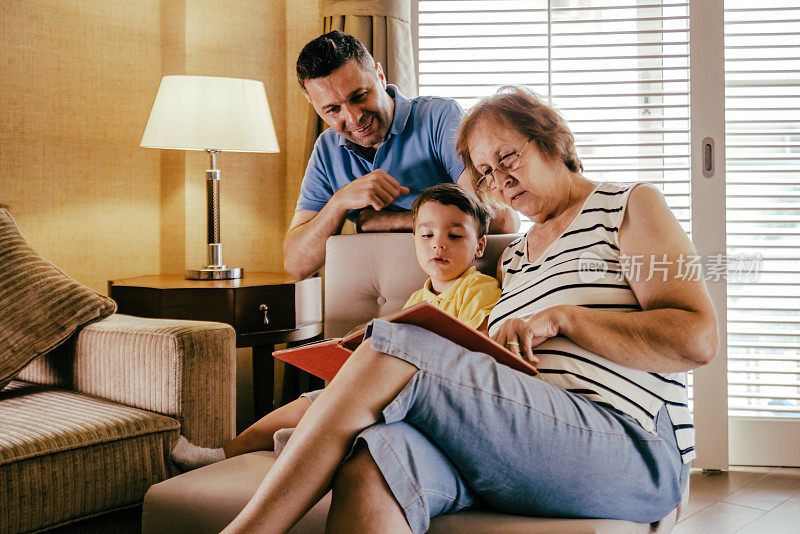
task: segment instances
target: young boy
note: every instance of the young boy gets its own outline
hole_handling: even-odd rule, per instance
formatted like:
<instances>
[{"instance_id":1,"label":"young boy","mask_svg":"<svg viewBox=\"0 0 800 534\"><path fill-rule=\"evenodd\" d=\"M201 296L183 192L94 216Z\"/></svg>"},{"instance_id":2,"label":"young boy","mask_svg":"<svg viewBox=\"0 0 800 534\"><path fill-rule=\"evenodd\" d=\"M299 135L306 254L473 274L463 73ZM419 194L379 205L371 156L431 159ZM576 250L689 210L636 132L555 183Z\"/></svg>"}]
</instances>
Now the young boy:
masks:
<instances>
[{"instance_id":1,"label":"young boy","mask_svg":"<svg viewBox=\"0 0 800 534\"><path fill-rule=\"evenodd\" d=\"M423 301L427 301L472 327L486 333L488 316L501 294L497 280L477 271L473 264L474 259L481 257L485 250L490 213L473 193L453 183L436 185L423 191L412 205L415 250L419 265L430 277L421 289L412 294L404 306L406 308ZM172 451L172 459L186 469L191 469L252 451L274 449L279 454L293 429L319 393L315 391L303 395L294 401L267 414L221 449L208 449L194 446L181 436Z\"/></svg>"},{"instance_id":2,"label":"young boy","mask_svg":"<svg viewBox=\"0 0 800 534\"><path fill-rule=\"evenodd\" d=\"M473 265L474 259L482 257L486 244L489 212L473 193L455 184L451 183L433 186L423 191L412 206L415 249L419 265L430 277L421 289L412 294L404 306L406 308L423 301L427 301L472 327L487 333L486 324L488 315L500 296L501 291L496 278L480 273Z\"/></svg>"}]
</instances>

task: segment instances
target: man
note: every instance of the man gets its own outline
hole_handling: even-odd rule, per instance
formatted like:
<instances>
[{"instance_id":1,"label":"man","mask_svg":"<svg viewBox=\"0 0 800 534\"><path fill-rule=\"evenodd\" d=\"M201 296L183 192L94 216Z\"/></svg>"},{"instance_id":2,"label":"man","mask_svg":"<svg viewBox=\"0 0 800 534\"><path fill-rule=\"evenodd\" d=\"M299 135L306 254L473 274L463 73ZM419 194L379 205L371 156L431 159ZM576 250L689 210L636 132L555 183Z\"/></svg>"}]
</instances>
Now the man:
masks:
<instances>
[{"instance_id":1,"label":"man","mask_svg":"<svg viewBox=\"0 0 800 534\"><path fill-rule=\"evenodd\" d=\"M455 131L463 112L454 100L432 97L405 98L393 85L387 84L381 65L373 59L362 43L346 33L333 31L311 41L302 50L297 62L297 76L304 93L322 119L330 126L317 140L303 180L295 214L284 242L285 271L297 279L304 279L323 268L327 238L340 232L346 219L354 221L359 232L395 231L412 231L410 206L422 190L437 183L458 181L464 168L455 152ZM505 212L493 221L492 231L515 232L518 226L517 218Z\"/></svg>"}]
</instances>

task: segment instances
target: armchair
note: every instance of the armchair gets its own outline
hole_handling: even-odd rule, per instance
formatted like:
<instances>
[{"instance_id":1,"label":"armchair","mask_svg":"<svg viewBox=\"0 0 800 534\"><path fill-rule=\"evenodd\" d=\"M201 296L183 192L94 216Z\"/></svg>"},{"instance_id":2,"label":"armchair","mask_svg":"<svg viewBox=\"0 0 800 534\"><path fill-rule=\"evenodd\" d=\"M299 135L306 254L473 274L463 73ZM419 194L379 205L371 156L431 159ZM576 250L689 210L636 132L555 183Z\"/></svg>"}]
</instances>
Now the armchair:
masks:
<instances>
[{"instance_id":1,"label":"armchair","mask_svg":"<svg viewBox=\"0 0 800 534\"><path fill-rule=\"evenodd\" d=\"M233 328L225 324L140 318L122 315L114 315L87 326L63 346L29 364L11 384L0 392L0 533L39 531L60 527L78 532L138 532L141 501L149 486L178 473L168 455L180 432L197 445L217 448L231 439L235 430L235 340Z\"/></svg>"},{"instance_id":2,"label":"armchair","mask_svg":"<svg viewBox=\"0 0 800 534\"><path fill-rule=\"evenodd\" d=\"M340 336L356 325L376 316L398 310L412 292L421 286L427 277L417 264L412 237L408 234L356 234L331 237L327 243L325 279L325 333L327 337ZM143 512L143 534L218 532L237 515L255 491L263 477L275 460L273 452L257 452L225 460L154 485L146 494ZM649 525L613 520L560 519L513 516L481 510L471 510L434 518L429 532L498 533L523 532L532 534L550 532L569 533L621 533L670 532L677 518L677 508L660 522ZM330 501L330 492L290 532L294 534L322 533ZM517 235L490 235L483 258L476 264L481 271L493 275L500 253Z\"/></svg>"}]
</instances>

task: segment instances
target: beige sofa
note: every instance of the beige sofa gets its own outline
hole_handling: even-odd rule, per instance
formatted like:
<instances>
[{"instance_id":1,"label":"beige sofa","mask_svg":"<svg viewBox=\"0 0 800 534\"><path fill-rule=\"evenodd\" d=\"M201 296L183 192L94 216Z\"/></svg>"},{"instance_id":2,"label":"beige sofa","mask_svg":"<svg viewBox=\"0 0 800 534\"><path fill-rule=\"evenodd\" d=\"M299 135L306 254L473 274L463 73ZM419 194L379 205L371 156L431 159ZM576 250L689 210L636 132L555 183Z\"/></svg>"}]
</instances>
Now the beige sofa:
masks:
<instances>
[{"instance_id":1,"label":"beige sofa","mask_svg":"<svg viewBox=\"0 0 800 534\"><path fill-rule=\"evenodd\" d=\"M325 332L327 337L340 336L354 326L376 316L399 310L412 292L422 286L426 276L417 264L411 234L360 234L334 237L328 240L325 279ZM242 509L275 459L273 452L258 452L234 458L187 473L153 486L146 494L143 511L143 534L218 532ZM485 511L471 510L433 519L430 532L457 533L622 533L669 532L675 524L678 509L657 524L647 525L620 521L535 518L505 515ZM330 493L290 531L294 534L322 533L330 499ZM493 273L502 250L515 236L489 236L486 253L477 266L484 272Z\"/></svg>"},{"instance_id":2,"label":"beige sofa","mask_svg":"<svg viewBox=\"0 0 800 534\"><path fill-rule=\"evenodd\" d=\"M148 487L178 473L168 457L179 432L198 445L218 447L232 438L235 428L235 332L226 324L139 318L116 314L87 326L60 348L31 363L12 383L0 392L0 533L45 531L59 527L59 532L139 532L141 502Z\"/></svg>"}]
</instances>

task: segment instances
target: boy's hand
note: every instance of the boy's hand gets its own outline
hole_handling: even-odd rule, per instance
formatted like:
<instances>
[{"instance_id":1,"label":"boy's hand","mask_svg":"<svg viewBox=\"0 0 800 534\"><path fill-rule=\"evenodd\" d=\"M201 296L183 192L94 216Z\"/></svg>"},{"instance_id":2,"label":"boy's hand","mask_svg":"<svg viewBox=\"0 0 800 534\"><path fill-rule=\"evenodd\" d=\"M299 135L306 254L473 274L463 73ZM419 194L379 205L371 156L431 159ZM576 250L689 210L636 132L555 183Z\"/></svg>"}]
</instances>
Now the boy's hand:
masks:
<instances>
[{"instance_id":1,"label":"boy's hand","mask_svg":"<svg viewBox=\"0 0 800 534\"><path fill-rule=\"evenodd\" d=\"M366 322L358 325L354 327L350 330L344 335L343 334L342 338L345 338L359 331L360 330L364 330L369 323L370 322Z\"/></svg>"},{"instance_id":2,"label":"boy's hand","mask_svg":"<svg viewBox=\"0 0 800 534\"><path fill-rule=\"evenodd\" d=\"M344 338L360 330L365 330L367 326L372 322L372 319L354 327L343 336L342 337ZM393 313L388 313L381 316L374 318L380 320L387 320L394 316L398 312L391 312Z\"/></svg>"},{"instance_id":3,"label":"boy's hand","mask_svg":"<svg viewBox=\"0 0 800 534\"><path fill-rule=\"evenodd\" d=\"M489 336L488 327L488 322L489 320L488 315L477 329L476 330L487 337L491 337Z\"/></svg>"}]
</instances>

